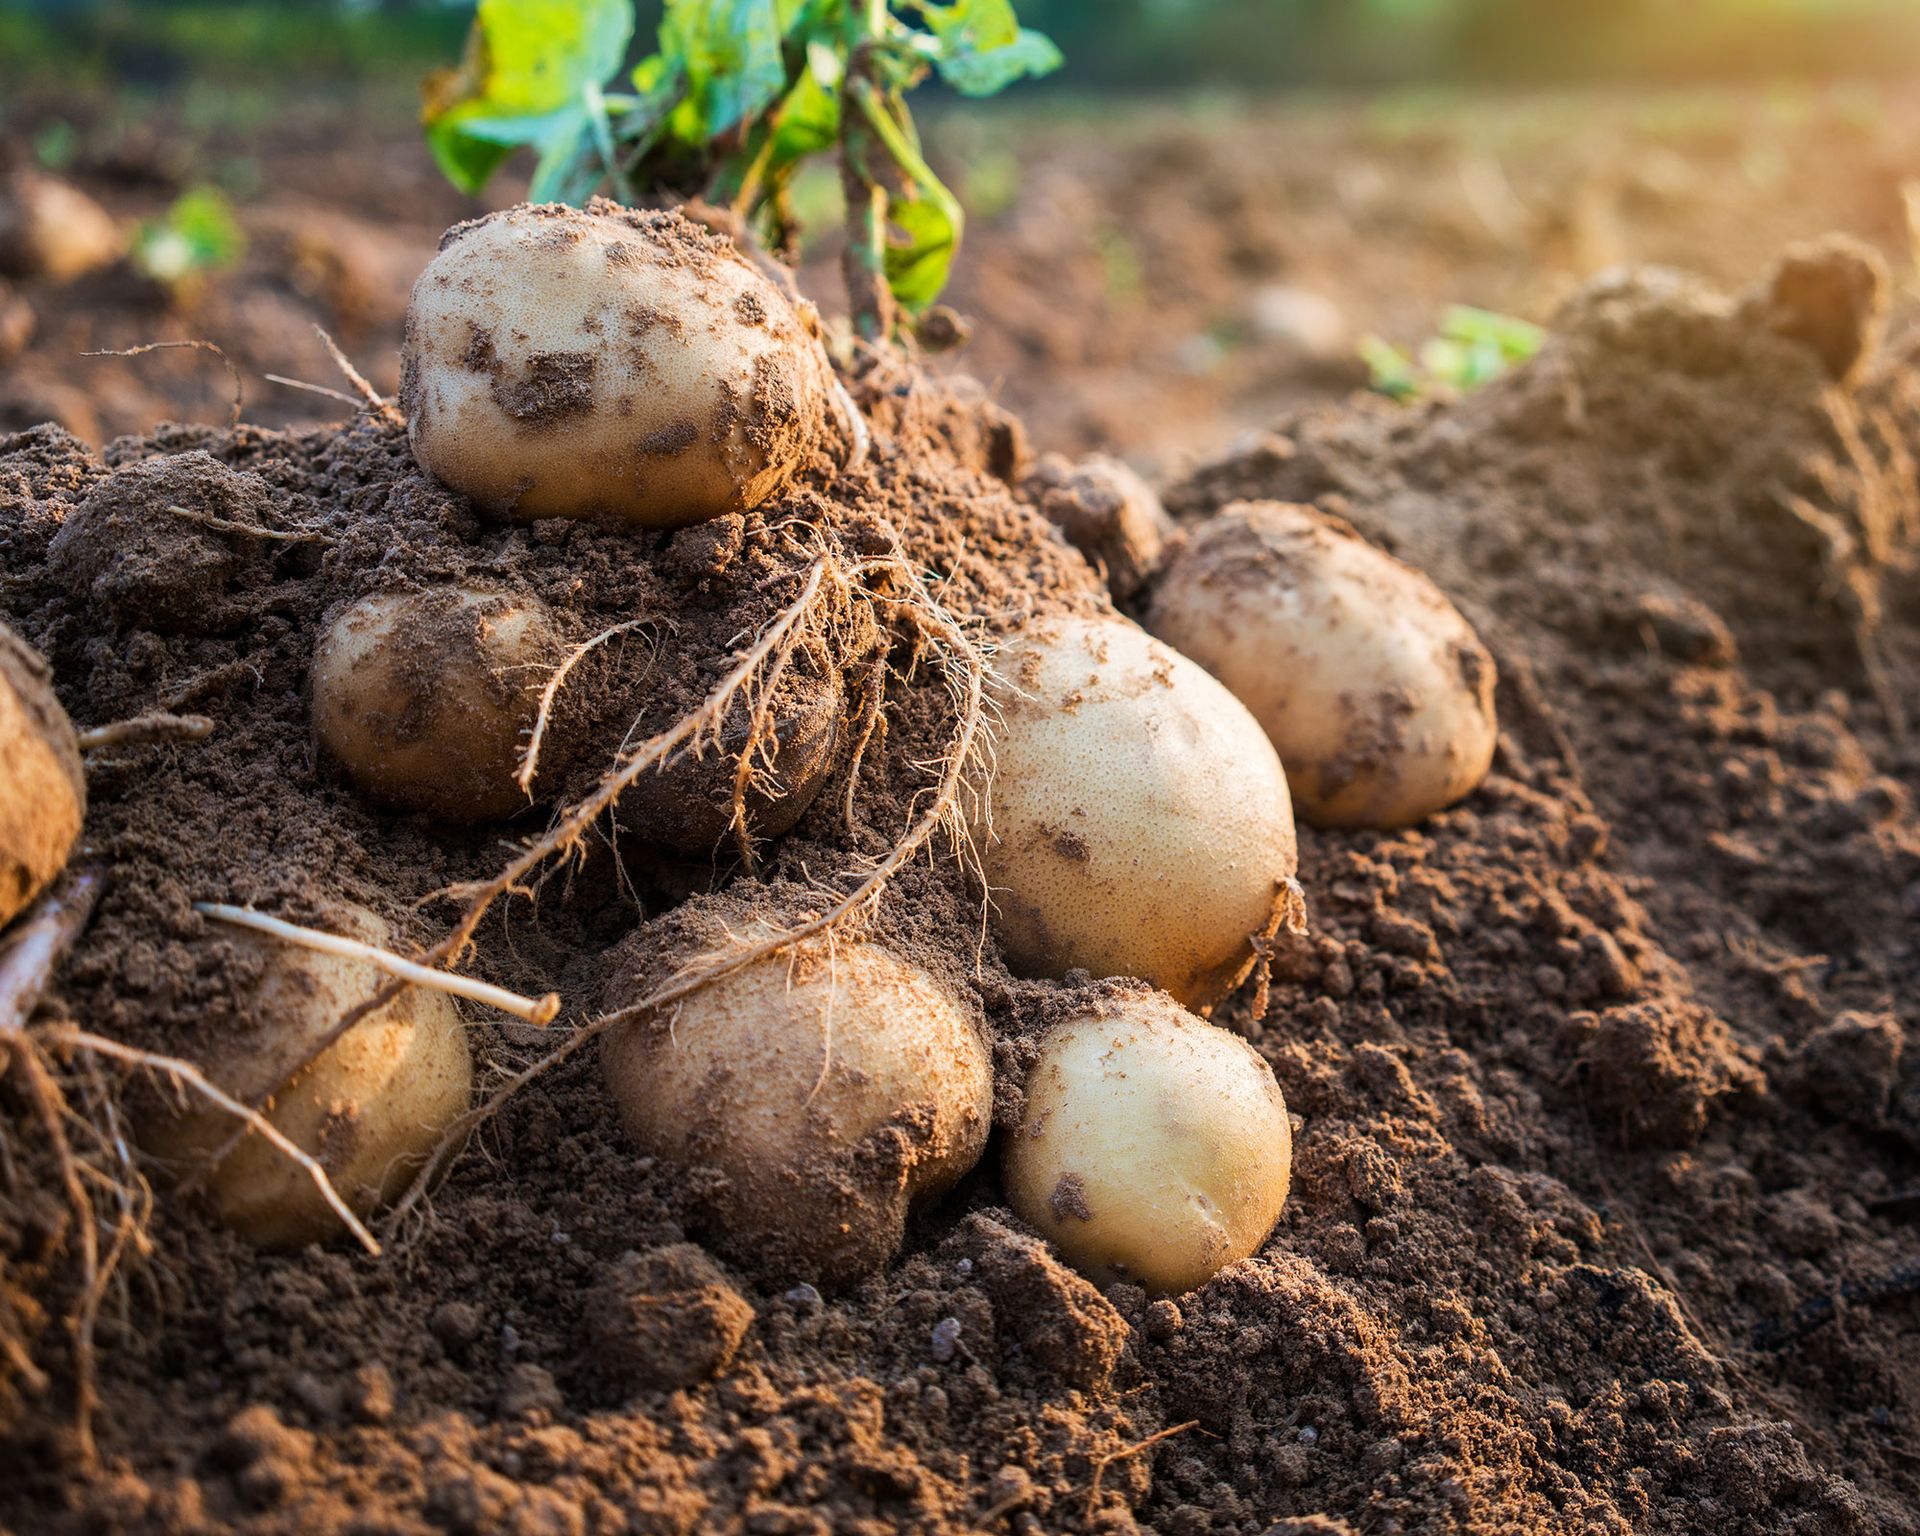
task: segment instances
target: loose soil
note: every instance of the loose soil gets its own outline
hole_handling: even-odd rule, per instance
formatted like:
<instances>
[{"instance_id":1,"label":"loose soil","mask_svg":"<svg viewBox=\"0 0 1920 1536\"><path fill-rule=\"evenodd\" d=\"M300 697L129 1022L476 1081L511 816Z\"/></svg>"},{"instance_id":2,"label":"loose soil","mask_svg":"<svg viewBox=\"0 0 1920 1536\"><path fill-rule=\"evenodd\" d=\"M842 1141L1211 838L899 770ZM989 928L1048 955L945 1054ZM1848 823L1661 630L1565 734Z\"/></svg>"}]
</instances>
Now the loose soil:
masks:
<instances>
[{"instance_id":1,"label":"loose soil","mask_svg":"<svg viewBox=\"0 0 1920 1536\"><path fill-rule=\"evenodd\" d=\"M714 1260L687 1190L624 1145L591 1060L543 1078L494 1119L383 1262L340 1248L260 1256L164 1193L123 1311L102 1318L102 1469L72 1464L58 1329L38 1333L55 1379L40 1396L8 1376L0 1520L21 1531L1150 1531L1308 1536L1401 1531L1920 1531L1920 1067L1913 996L1920 969L1920 755L1906 720L1919 693L1920 369L1904 331L1875 349L1887 280L1858 247L1799 251L1741 300L1658 269L1621 274L1579 293L1536 361L1459 404L1309 406L1169 488L1183 521L1246 497L1311 502L1430 573L1494 650L1504 733L1492 777L1460 806L1407 833L1301 833L1311 933L1277 950L1265 1013L1250 986L1216 1014L1270 1060L1298 1120L1293 1197L1262 1252L1177 1300L1085 1284L1019 1228L987 1163L914 1226L894 1266L836 1294ZM89 830L114 883L53 1001L108 1034L206 1049L228 962L187 901L249 899L301 917L342 891L432 939L445 908L410 904L498 862L499 829L468 834L373 812L311 756L302 690L315 630L329 609L367 590L481 576L547 597L585 637L617 615L651 613L652 683L635 691L636 653L583 682L581 775L592 776L594 733L688 701L794 575L783 515L852 550L889 524L958 610L1003 631L1042 608L1102 606L1092 573L1016 497L1020 434L995 406L896 371L863 381L879 451L851 475L822 462L787 507L670 536L487 524L412 466L400 431L375 416L299 433L178 427L95 454L57 431L0 440L0 615L51 654L64 702L83 726L164 704L217 717L210 741L95 757ZM742 878L731 863L668 858L637 827L484 934L479 970L589 1000L617 941ZM978 908L939 862L898 881L876 931L944 967L995 1036L1004 1124L1032 1037L1100 982L1017 983L971 938ZM776 897L894 836L951 710L941 687L902 678L851 829L834 779L764 866ZM88 506L151 558L137 601L53 574L46 546ZM57 1202L1 1201L0 1247L16 1312L59 1306ZM160 532L158 497L328 542ZM484 1072L525 1058L526 1041L480 1029Z\"/></svg>"}]
</instances>

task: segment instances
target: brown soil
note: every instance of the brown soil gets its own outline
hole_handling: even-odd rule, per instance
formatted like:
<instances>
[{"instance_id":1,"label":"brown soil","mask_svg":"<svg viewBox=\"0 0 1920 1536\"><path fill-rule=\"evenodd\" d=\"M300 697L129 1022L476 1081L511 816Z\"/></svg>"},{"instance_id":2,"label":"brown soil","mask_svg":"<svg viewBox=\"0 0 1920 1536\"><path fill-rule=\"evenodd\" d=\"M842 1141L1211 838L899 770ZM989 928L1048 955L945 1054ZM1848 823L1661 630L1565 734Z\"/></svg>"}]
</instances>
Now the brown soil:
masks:
<instances>
[{"instance_id":1,"label":"brown soil","mask_svg":"<svg viewBox=\"0 0 1920 1536\"><path fill-rule=\"evenodd\" d=\"M1271 1061L1298 1122L1293 1198L1261 1254L1175 1301L1073 1277L1006 1212L989 1162L911 1228L901 1260L839 1294L757 1280L698 1247L683 1190L623 1142L590 1060L540 1081L491 1123L386 1261L338 1249L260 1256L168 1198L123 1315L103 1319L102 1470L72 1465L58 1335L40 1333L55 1381L37 1397L8 1377L0 1523L25 1531L1167 1531L1319 1536L1396 1531L1920 1531L1920 1061L1912 996L1920 971L1920 758L1900 718L1920 694L1919 371L1903 336L1869 357L1883 279L1853 250L1819 249L1740 302L1668 273L1638 272L1585 291L1535 363L1459 404L1309 408L1194 472L1167 499L1185 520L1251 496L1314 503L1428 572L1471 617L1497 657L1504 736L1491 779L1461 806L1410 832L1303 835L1311 936L1278 951L1270 1009L1256 1019L1251 987L1218 1013ZM0 441L0 610L53 658L63 700L83 727L161 704L217 716L210 741L95 757L89 830L115 880L55 1000L107 1033L201 1047L227 958L185 903L214 895L308 915L335 890L389 913L498 861L498 837L374 814L310 756L303 688L314 632L332 606L381 587L485 576L546 597L584 637L622 614L666 615L645 699L614 673L584 680L585 729L656 725L697 696L793 565L770 512L669 536L487 524L413 468L398 429L367 417L340 431L173 429L96 457L56 432ZM1011 626L1033 605L1101 603L1086 567L1003 489L1021 473L1020 435L996 409L893 374L865 390L883 451L851 478L818 468L790 507L854 550L884 516L962 610ZM485 935L479 969L591 999L611 945L734 871L635 847L630 894L605 854ZM46 545L81 507L160 493L187 506L328 536L325 545L224 536L123 605L51 575ZM973 966L970 899L947 868L920 864L900 879L876 926L962 983L997 1038L1001 1124L1015 1112L1024 1043L1084 991L1007 979L990 944ZM834 781L766 862L769 880L811 878L894 834L949 707L926 679L893 692L889 736L849 832ZM28 1315L59 1300L58 1211L0 1198L0 1248ZM167 613L221 616L211 633L171 633ZM488 1072L526 1047L479 1033ZM431 939L445 910L428 904L408 934Z\"/></svg>"}]
</instances>

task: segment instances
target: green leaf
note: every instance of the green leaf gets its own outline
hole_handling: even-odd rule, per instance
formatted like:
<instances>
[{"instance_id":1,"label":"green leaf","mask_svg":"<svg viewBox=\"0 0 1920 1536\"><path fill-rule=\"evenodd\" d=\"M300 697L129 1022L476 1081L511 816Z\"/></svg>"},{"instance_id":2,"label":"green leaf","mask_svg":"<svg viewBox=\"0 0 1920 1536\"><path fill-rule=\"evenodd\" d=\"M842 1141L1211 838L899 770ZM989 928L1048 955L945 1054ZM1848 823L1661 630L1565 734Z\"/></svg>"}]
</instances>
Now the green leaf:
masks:
<instances>
[{"instance_id":1,"label":"green leaf","mask_svg":"<svg viewBox=\"0 0 1920 1536\"><path fill-rule=\"evenodd\" d=\"M770 105L788 85L782 54L782 15L777 0L668 0L660 29L660 55L684 73L688 88L689 115L701 139L715 138Z\"/></svg>"},{"instance_id":2,"label":"green leaf","mask_svg":"<svg viewBox=\"0 0 1920 1536\"><path fill-rule=\"evenodd\" d=\"M897 232L897 238L890 240L885 254L885 271L888 284L900 305L914 313L931 305L944 287L960 234L945 210L932 199L894 200L890 210L889 219Z\"/></svg>"},{"instance_id":3,"label":"green leaf","mask_svg":"<svg viewBox=\"0 0 1920 1536\"><path fill-rule=\"evenodd\" d=\"M133 257L140 269L159 282L174 283L200 272L230 267L245 252L246 240L227 197L214 186L196 186L177 197L163 218L144 222L135 239Z\"/></svg>"},{"instance_id":4,"label":"green leaf","mask_svg":"<svg viewBox=\"0 0 1920 1536\"><path fill-rule=\"evenodd\" d=\"M612 77L623 61L632 33L632 0L479 0L473 29L461 66L432 75L424 84L424 118L430 148L449 179L469 194L478 192L515 146L527 143L541 148L544 161L557 160L566 145L577 154L584 94Z\"/></svg>"},{"instance_id":5,"label":"green leaf","mask_svg":"<svg viewBox=\"0 0 1920 1536\"><path fill-rule=\"evenodd\" d=\"M1063 59L1057 47L1040 32L1020 27L1010 0L958 0L950 5L924 3L919 6L938 46L930 52L936 69L945 82L964 95L978 97L993 95L1020 78L1042 76L1059 67Z\"/></svg>"}]
</instances>

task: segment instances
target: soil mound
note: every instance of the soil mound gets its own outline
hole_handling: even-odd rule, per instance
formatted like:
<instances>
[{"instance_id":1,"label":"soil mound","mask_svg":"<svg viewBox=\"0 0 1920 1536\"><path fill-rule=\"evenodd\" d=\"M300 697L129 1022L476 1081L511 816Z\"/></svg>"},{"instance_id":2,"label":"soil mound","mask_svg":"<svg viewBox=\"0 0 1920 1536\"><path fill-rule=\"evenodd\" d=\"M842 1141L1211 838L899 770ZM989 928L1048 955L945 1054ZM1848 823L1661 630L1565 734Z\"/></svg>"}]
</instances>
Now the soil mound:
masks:
<instances>
[{"instance_id":1,"label":"soil mound","mask_svg":"<svg viewBox=\"0 0 1920 1536\"><path fill-rule=\"evenodd\" d=\"M491 1121L393 1256L256 1254L169 1198L123 1317L103 1317L103 1472L81 1479L65 1461L61 1391L0 1365L0 1519L38 1530L1105 1531L1912 1531L1920 1528L1920 1081L1911 986L1920 970L1920 763L1900 719L1920 680L1920 595L1912 568L1920 383L1900 346L1871 357L1884 278L1855 250L1797 252L1758 295L1733 301L1668 273L1620 274L1582 292L1534 363L1459 404L1312 411L1194 473L1168 500L1188 520L1244 497L1311 502L1426 570L1477 623L1499 661L1503 738L1492 778L1461 806L1410 832L1302 834L1311 934L1280 947L1264 1016L1250 986L1216 1015L1262 1050L1299 1118L1293 1199L1264 1251L1177 1302L1073 1276L1004 1209L990 1161L911 1231L905 1258L842 1294L764 1285L694 1246L682 1190L623 1141L590 1061L544 1077ZM485 579L539 595L579 633L649 614L646 642L582 668L576 791L619 739L700 696L740 635L765 622L819 538L852 553L898 538L953 610L1004 631L1036 610L1106 603L1087 565L1008 489L1025 468L1018 430L982 402L898 372L862 381L877 451L850 473L822 464L783 506L667 536L488 524L412 466L401 430L375 417L312 434L174 429L94 455L56 430L0 440L0 609L53 660L64 704L83 727L157 707L214 715L213 738L95 757L89 834L114 880L54 1004L139 1042L205 1050L224 984L192 899L250 900L296 916L338 891L431 940L438 891L498 865L498 838L372 812L311 755L304 679L318 626L346 601L408 582ZM476 968L497 982L596 996L604 955L639 923L742 876L736 860L669 856L638 826L611 833L566 880L488 920ZM897 683L849 825L850 746L794 832L758 850L760 879L801 884L897 836L951 708L936 678ZM875 921L963 983L1007 1067L1076 989L1009 979L959 878L939 861L904 873ZM43 1307L59 1231L0 1183L0 1275L17 1308ZM125 529L128 566L52 554L90 520ZM840 647L856 709L880 641ZM486 1072L519 1059L520 1041L475 1036Z\"/></svg>"}]
</instances>

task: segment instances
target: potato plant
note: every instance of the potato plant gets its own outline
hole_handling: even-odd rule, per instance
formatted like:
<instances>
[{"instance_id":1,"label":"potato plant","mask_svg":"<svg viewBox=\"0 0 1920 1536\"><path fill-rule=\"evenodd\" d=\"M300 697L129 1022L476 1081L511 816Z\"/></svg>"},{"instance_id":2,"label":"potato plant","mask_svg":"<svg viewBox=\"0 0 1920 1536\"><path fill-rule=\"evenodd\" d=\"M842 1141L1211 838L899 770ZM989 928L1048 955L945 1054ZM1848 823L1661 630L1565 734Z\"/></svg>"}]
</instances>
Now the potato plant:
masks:
<instances>
[{"instance_id":1,"label":"potato plant","mask_svg":"<svg viewBox=\"0 0 1920 1536\"><path fill-rule=\"evenodd\" d=\"M466 58L425 85L428 140L443 170L463 190L476 193L517 146L539 151L529 198L581 204L602 190L625 204L647 194L702 198L778 253L790 250L801 231L791 194L794 174L811 156L838 153L851 224L844 262L855 328L870 339L890 335L900 312L921 315L943 288L964 227L960 203L928 165L904 97L931 72L964 96L985 96L1058 67L1061 55L1044 36L1019 26L1011 0L904 0L790 0L743 6L667 0L654 52L618 81L633 27L632 0L481 0Z\"/></svg>"}]
</instances>

